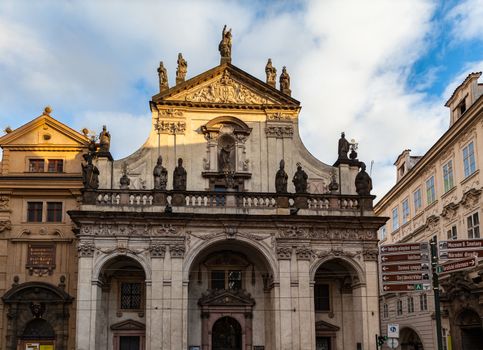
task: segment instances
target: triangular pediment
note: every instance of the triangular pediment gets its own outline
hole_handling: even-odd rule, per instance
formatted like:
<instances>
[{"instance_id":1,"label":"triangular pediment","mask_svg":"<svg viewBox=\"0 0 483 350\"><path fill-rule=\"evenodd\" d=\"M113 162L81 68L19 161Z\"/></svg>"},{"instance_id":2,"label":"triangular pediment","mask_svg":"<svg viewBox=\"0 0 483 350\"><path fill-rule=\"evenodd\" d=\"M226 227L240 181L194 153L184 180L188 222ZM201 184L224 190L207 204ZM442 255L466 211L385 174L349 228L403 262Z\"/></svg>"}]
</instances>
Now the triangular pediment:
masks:
<instances>
[{"instance_id":1,"label":"triangular pediment","mask_svg":"<svg viewBox=\"0 0 483 350\"><path fill-rule=\"evenodd\" d=\"M0 138L0 145L3 147L30 147L33 145L40 147L44 146L51 147L80 147L87 146L89 142L87 137L53 118L49 115L43 114L35 119L8 133Z\"/></svg>"},{"instance_id":2,"label":"triangular pediment","mask_svg":"<svg viewBox=\"0 0 483 350\"><path fill-rule=\"evenodd\" d=\"M320 320L321 321L317 321L315 325L316 325L316 331L323 332L335 332L339 331L340 327L336 326L324 321Z\"/></svg>"},{"instance_id":3,"label":"triangular pediment","mask_svg":"<svg viewBox=\"0 0 483 350\"><path fill-rule=\"evenodd\" d=\"M204 305L215 306L251 306L255 305L255 301L250 294L243 290L232 291L228 290L211 290L208 294L204 294L199 301L199 305L204 306Z\"/></svg>"},{"instance_id":4,"label":"triangular pediment","mask_svg":"<svg viewBox=\"0 0 483 350\"><path fill-rule=\"evenodd\" d=\"M144 324L137 321L131 320L127 320L112 325L110 328L111 328L111 330L119 331L132 330L145 330L145 326Z\"/></svg>"},{"instance_id":5,"label":"triangular pediment","mask_svg":"<svg viewBox=\"0 0 483 350\"><path fill-rule=\"evenodd\" d=\"M298 101L236 67L230 64L223 64L195 77L153 97L153 101L157 103L180 101L193 104L210 104L243 105L286 106L299 107Z\"/></svg>"}]
</instances>

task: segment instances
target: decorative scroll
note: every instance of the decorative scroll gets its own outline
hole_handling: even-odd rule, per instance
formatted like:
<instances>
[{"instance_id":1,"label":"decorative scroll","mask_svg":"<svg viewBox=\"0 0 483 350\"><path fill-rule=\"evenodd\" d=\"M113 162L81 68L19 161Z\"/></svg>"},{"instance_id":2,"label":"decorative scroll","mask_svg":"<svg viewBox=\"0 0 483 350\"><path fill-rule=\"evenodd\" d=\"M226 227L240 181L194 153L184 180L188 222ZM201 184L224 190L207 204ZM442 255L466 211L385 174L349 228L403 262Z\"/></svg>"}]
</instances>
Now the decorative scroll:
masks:
<instances>
[{"instance_id":1,"label":"decorative scroll","mask_svg":"<svg viewBox=\"0 0 483 350\"><path fill-rule=\"evenodd\" d=\"M221 79L207 86L202 87L201 89L185 96L185 101L200 102L224 103L247 104L273 104L273 102L251 91L251 90L235 81L230 77L230 73L226 70L225 70Z\"/></svg>"},{"instance_id":2,"label":"decorative scroll","mask_svg":"<svg viewBox=\"0 0 483 350\"><path fill-rule=\"evenodd\" d=\"M0 233L1 233L6 230L11 230L11 221L9 220L0 220Z\"/></svg>"},{"instance_id":3,"label":"decorative scroll","mask_svg":"<svg viewBox=\"0 0 483 350\"><path fill-rule=\"evenodd\" d=\"M288 126L268 126L265 128L265 132L267 137L282 138L292 138L294 133L294 129L292 125Z\"/></svg>"},{"instance_id":4,"label":"decorative scroll","mask_svg":"<svg viewBox=\"0 0 483 350\"><path fill-rule=\"evenodd\" d=\"M55 267L55 244L28 244L28 252L26 268L29 270L29 274L31 275L35 274L41 276L47 274L51 275Z\"/></svg>"}]
</instances>

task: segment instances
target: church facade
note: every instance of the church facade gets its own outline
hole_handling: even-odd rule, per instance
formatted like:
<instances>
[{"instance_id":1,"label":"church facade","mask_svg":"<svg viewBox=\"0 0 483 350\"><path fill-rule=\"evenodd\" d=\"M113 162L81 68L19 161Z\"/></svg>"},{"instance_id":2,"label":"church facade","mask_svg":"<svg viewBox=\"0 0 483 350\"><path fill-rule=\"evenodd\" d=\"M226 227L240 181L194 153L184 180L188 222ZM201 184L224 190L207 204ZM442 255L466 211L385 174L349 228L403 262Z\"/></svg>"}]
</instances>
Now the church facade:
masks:
<instances>
[{"instance_id":1,"label":"church facade","mask_svg":"<svg viewBox=\"0 0 483 350\"><path fill-rule=\"evenodd\" d=\"M377 260L377 231L386 219L375 216L372 208L371 181L351 144L342 136L334 150L335 165L325 164L312 156L303 145L298 132L300 103L291 96L289 71L284 67L276 85L276 70L269 59L266 67L267 81L261 81L231 64L231 31L224 29L219 48L221 59L219 66L186 80L188 62L179 54L175 86L169 88L166 70L161 62L158 70L160 90L149 103L152 114L152 128L144 145L130 156L114 161L110 153L110 145L119 142L106 128L83 149L81 200L68 211L75 237L77 282L68 298L74 306L75 332L67 332L67 342L79 350L100 349L279 350L310 350L375 349L375 337L379 332ZM28 317L43 320L50 310L48 305L42 314L34 309ZM64 343L56 343L55 349L71 349Z\"/></svg>"}]
</instances>

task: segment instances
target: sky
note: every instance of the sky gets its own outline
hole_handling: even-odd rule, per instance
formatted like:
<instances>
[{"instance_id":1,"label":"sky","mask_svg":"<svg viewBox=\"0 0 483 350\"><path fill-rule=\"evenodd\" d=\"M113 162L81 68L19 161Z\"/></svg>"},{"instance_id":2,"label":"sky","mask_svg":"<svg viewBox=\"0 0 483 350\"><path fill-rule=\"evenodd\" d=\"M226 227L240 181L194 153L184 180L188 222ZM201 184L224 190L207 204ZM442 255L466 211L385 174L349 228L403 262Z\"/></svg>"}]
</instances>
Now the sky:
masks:
<instances>
[{"instance_id":1,"label":"sky","mask_svg":"<svg viewBox=\"0 0 483 350\"><path fill-rule=\"evenodd\" d=\"M348 139L355 139L359 146L359 159L366 163L373 179L374 192L379 198L394 185L396 173L393 163L404 149L412 149L412 155L422 155L449 127L449 110L443 105L470 71L483 71L483 0L442 1L422 0L387 0L225 1L191 0L159 1L152 0L56 1L1 0L0 8L0 128L16 128L39 116L47 104L53 108L52 116L78 131L85 127L98 133L105 123L113 136L111 150L115 159L130 155L143 144L152 125L148 102L159 90L156 68L161 60L168 69L170 87L174 85L177 55L180 51L188 62L188 79L219 64L218 45L224 23L233 30L232 64L265 81L264 67L269 56L279 73L285 65L291 77L292 96L301 102L300 129L302 139L310 152L329 165L337 159L337 141L344 130Z\"/></svg>"}]
</instances>

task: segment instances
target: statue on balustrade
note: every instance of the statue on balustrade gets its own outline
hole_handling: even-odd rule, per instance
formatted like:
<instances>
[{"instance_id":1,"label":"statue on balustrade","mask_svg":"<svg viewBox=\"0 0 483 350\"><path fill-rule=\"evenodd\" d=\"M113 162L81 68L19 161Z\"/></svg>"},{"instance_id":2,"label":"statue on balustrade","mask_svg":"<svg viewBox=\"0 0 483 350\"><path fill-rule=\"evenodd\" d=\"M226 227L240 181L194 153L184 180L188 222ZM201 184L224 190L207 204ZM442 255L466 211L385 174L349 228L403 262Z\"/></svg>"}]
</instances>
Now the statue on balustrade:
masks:
<instances>
[{"instance_id":1,"label":"statue on balustrade","mask_svg":"<svg viewBox=\"0 0 483 350\"><path fill-rule=\"evenodd\" d=\"M288 95L291 95L290 84L290 77L285 66L284 66L282 70L282 72L279 79L280 87L280 91Z\"/></svg>"},{"instance_id":2,"label":"statue on balustrade","mask_svg":"<svg viewBox=\"0 0 483 350\"><path fill-rule=\"evenodd\" d=\"M129 177L128 176L128 170L127 163L125 162L123 162L122 167L122 175L120 179L120 189L129 189L130 183L131 181Z\"/></svg>"},{"instance_id":3,"label":"statue on balustrade","mask_svg":"<svg viewBox=\"0 0 483 350\"><path fill-rule=\"evenodd\" d=\"M356 192L360 195L370 195L371 189L372 191L372 180L368 173L366 171L366 167L365 163L361 162L360 164L360 168L361 168L359 172L356 176L355 181Z\"/></svg>"},{"instance_id":4,"label":"statue on balustrade","mask_svg":"<svg viewBox=\"0 0 483 350\"><path fill-rule=\"evenodd\" d=\"M179 84L185 81L186 76L187 72L187 65L188 67L187 61L183 58L182 53L179 53L177 63L178 65L176 73L176 84Z\"/></svg>"},{"instance_id":5,"label":"statue on balustrade","mask_svg":"<svg viewBox=\"0 0 483 350\"><path fill-rule=\"evenodd\" d=\"M107 131L106 126L105 124L103 127L103 129L99 135L99 152L109 152L110 146L110 141L111 137L109 132Z\"/></svg>"},{"instance_id":6,"label":"statue on balustrade","mask_svg":"<svg viewBox=\"0 0 483 350\"><path fill-rule=\"evenodd\" d=\"M164 91L169 89L168 78L167 71L162 61L161 61L158 70L157 68L159 78L159 82L160 92Z\"/></svg>"},{"instance_id":7,"label":"statue on balustrade","mask_svg":"<svg viewBox=\"0 0 483 350\"><path fill-rule=\"evenodd\" d=\"M303 167L299 164L298 163L296 173L295 173L292 181L294 184L296 193L307 193L307 182L308 176L302 168Z\"/></svg>"},{"instance_id":8,"label":"statue on balustrade","mask_svg":"<svg viewBox=\"0 0 483 350\"><path fill-rule=\"evenodd\" d=\"M277 71L275 67L273 67L271 59L269 58L265 68L266 74L266 83L275 88L276 82L276 73Z\"/></svg>"},{"instance_id":9,"label":"statue on balustrade","mask_svg":"<svg viewBox=\"0 0 483 350\"><path fill-rule=\"evenodd\" d=\"M287 190L288 176L284 169L285 163L283 159L280 162L280 169L277 171L275 179L275 183L276 193L287 193Z\"/></svg>"},{"instance_id":10,"label":"statue on balustrade","mask_svg":"<svg viewBox=\"0 0 483 350\"><path fill-rule=\"evenodd\" d=\"M173 173L173 190L181 191L185 191L187 186L187 173L183 166L183 160L182 158L178 158L178 165L175 169Z\"/></svg>"},{"instance_id":11,"label":"statue on balustrade","mask_svg":"<svg viewBox=\"0 0 483 350\"><path fill-rule=\"evenodd\" d=\"M86 160L87 164L82 164L82 173L84 189L97 189L99 186L99 179L98 177L100 173L98 169L92 162L93 156L91 152L82 156Z\"/></svg>"},{"instance_id":12,"label":"statue on balustrade","mask_svg":"<svg viewBox=\"0 0 483 350\"><path fill-rule=\"evenodd\" d=\"M338 146L338 160L345 159L343 160L348 159L347 153L349 152L350 148L350 144L345 137L345 133L343 131L341 134L341 138L339 139Z\"/></svg>"},{"instance_id":13,"label":"statue on balustrade","mask_svg":"<svg viewBox=\"0 0 483 350\"><path fill-rule=\"evenodd\" d=\"M231 29L227 31L227 26L225 25L222 32L222 38L219 44L219 51L222 59L222 63L231 61L232 38Z\"/></svg>"},{"instance_id":14,"label":"statue on balustrade","mask_svg":"<svg viewBox=\"0 0 483 350\"><path fill-rule=\"evenodd\" d=\"M157 190L165 191L166 190L167 180L167 169L162 166L162 162L163 160L161 154L158 158L157 163L153 171L154 181L154 189Z\"/></svg>"}]
</instances>

